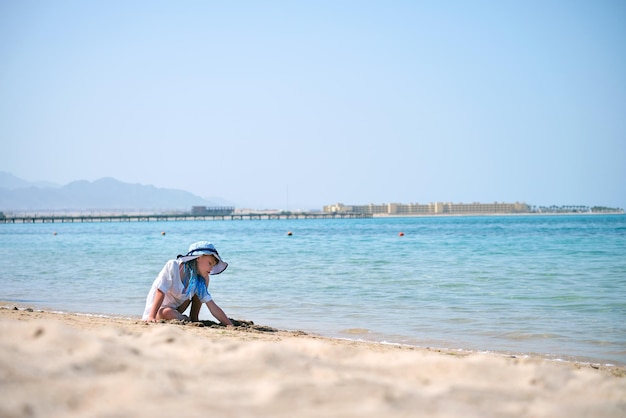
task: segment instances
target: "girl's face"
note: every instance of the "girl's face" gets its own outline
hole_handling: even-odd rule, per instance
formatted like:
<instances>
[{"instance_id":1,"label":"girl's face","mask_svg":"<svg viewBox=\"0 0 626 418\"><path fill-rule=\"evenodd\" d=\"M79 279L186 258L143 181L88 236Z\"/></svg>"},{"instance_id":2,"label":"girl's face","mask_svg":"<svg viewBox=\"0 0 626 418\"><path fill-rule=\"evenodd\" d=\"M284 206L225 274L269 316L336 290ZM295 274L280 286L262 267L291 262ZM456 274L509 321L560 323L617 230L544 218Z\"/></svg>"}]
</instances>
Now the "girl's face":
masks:
<instances>
[{"instance_id":1,"label":"girl's face","mask_svg":"<svg viewBox=\"0 0 626 418\"><path fill-rule=\"evenodd\" d=\"M208 278L210 273L215 266L219 261L212 255L203 255L197 258L197 271L204 279Z\"/></svg>"}]
</instances>

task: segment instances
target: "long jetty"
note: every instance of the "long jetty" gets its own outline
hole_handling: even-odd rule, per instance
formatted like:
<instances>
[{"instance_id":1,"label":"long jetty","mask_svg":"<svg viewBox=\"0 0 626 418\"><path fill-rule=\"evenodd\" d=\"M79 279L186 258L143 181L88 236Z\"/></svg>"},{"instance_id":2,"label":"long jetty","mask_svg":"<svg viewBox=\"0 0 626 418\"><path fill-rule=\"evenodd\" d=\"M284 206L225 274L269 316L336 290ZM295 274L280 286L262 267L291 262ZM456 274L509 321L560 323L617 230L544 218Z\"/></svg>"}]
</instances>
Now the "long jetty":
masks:
<instances>
[{"instance_id":1,"label":"long jetty","mask_svg":"<svg viewBox=\"0 0 626 418\"><path fill-rule=\"evenodd\" d=\"M0 223L65 223L114 222L183 221L239 220L255 220L306 219L334 219L357 218L371 218L372 214L352 213L301 212L288 213L290 212L275 213L209 214L146 214L126 215L122 214L112 215L45 215L21 216L8 216L0 217Z\"/></svg>"}]
</instances>

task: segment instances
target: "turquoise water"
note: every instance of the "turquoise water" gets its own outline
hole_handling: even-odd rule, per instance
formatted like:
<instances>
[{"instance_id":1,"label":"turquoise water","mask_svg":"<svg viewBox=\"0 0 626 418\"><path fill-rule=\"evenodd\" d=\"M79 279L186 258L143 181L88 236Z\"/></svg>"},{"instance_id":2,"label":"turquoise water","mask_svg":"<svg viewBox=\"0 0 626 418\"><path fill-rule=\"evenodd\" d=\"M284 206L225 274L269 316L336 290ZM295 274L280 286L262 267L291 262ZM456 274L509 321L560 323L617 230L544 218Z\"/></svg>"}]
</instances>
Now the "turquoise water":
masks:
<instances>
[{"instance_id":1,"label":"turquoise water","mask_svg":"<svg viewBox=\"0 0 626 418\"><path fill-rule=\"evenodd\" d=\"M586 216L421 217L330 220L274 220L35 224L0 224L0 300L65 311L140 317L150 284L167 260L185 252L191 241L212 240L230 267L222 274L211 278L210 292L228 316L282 329L300 330L330 336L435 347L545 355L550 357L626 365L626 215ZM201 318L212 319L205 307Z\"/></svg>"}]
</instances>

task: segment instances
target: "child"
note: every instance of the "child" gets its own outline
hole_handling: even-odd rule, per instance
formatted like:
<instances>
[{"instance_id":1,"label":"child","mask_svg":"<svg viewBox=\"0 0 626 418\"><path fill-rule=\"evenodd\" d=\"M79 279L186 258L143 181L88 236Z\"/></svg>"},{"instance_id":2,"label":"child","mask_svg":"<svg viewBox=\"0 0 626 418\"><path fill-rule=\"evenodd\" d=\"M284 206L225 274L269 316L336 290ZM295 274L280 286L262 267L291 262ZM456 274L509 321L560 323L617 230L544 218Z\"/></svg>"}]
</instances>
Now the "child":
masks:
<instances>
[{"instance_id":1,"label":"child","mask_svg":"<svg viewBox=\"0 0 626 418\"><path fill-rule=\"evenodd\" d=\"M154 322L159 319L167 319L190 320L183 313L192 301L192 306L190 315L192 321L198 321L198 315L201 307L201 303L205 303L212 315L224 325L232 326L231 322L222 309L213 301L208 289L210 275L220 274L227 268L228 264L222 260L214 246L206 241L200 241L190 245L188 253L184 256L179 255L177 259L168 261L154 281L147 297L145 309L142 317L144 321Z\"/></svg>"}]
</instances>

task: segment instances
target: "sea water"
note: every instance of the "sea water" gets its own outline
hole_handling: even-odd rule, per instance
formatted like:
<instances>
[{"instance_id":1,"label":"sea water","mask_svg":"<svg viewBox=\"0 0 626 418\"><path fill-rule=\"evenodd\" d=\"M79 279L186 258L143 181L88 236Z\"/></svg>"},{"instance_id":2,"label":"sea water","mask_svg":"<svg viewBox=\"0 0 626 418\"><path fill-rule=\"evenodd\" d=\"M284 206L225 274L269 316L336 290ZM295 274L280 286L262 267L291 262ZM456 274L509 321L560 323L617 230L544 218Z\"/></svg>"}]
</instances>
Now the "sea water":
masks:
<instances>
[{"instance_id":1,"label":"sea water","mask_svg":"<svg viewBox=\"0 0 626 418\"><path fill-rule=\"evenodd\" d=\"M337 337L441 348L542 355L556 358L626 365L626 215L583 215L579 216L503 216L382 218L360 219L243 220L82 223L0 224L0 300L33 307L73 312L141 317L150 285L167 260L185 253L190 243L201 239L213 242L229 267L223 274L212 276L209 291L229 316L281 329L302 331ZM205 307L200 319L212 319Z\"/></svg>"}]
</instances>

